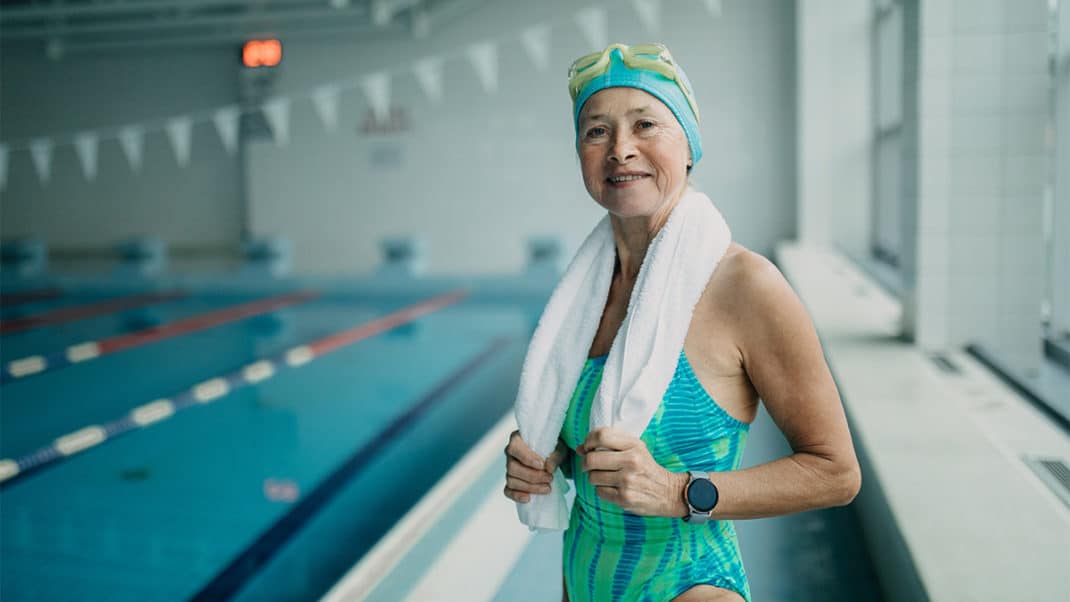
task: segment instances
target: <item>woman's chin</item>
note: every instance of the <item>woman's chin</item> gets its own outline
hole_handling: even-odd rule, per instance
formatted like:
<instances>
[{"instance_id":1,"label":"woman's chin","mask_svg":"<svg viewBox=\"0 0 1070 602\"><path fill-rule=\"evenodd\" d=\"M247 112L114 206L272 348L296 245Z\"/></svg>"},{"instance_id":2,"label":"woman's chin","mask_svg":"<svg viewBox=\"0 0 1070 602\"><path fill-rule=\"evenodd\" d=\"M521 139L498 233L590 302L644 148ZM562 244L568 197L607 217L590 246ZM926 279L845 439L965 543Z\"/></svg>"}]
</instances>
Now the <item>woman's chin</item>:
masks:
<instances>
[{"instance_id":1,"label":"woman's chin","mask_svg":"<svg viewBox=\"0 0 1070 602\"><path fill-rule=\"evenodd\" d=\"M648 195L631 195L609 194L597 200L598 204L616 217L623 219L642 217L648 217L656 213L659 208L663 205L664 199L652 197Z\"/></svg>"}]
</instances>

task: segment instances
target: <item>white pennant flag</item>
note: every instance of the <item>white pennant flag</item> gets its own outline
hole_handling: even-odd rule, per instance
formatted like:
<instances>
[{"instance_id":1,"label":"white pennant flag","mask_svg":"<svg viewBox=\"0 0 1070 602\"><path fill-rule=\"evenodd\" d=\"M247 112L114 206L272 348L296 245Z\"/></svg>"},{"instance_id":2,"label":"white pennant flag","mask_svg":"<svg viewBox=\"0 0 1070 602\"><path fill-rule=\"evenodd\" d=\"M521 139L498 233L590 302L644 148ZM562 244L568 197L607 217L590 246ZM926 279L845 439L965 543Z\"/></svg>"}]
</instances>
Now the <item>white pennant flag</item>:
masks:
<instances>
[{"instance_id":1,"label":"white pennant flag","mask_svg":"<svg viewBox=\"0 0 1070 602\"><path fill-rule=\"evenodd\" d=\"M37 138L30 142L31 157L37 174L40 180L44 184L50 180L51 170L51 163L53 143L51 139L45 138Z\"/></svg>"},{"instance_id":2,"label":"white pennant flag","mask_svg":"<svg viewBox=\"0 0 1070 602\"><path fill-rule=\"evenodd\" d=\"M119 141L123 152L131 167L132 171L136 172L140 171L142 160L143 142L144 130L141 126L132 125L123 127L119 131Z\"/></svg>"},{"instance_id":3,"label":"white pennant flag","mask_svg":"<svg viewBox=\"0 0 1070 602\"><path fill-rule=\"evenodd\" d=\"M228 154L234 155L237 149L241 112L239 106L233 105L217 109L213 115L212 119L218 134Z\"/></svg>"},{"instance_id":4,"label":"white pennant flag","mask_svg":"<svg viewBox=\"0 0 1070 602\"><path fill-rule=\"evenodd\" d=\"M592 7L576 13L575 19L590 46L595 50L600 50L608 45L608 27L607 14L604 8L598 7Z\"/></svg>"},{"instance_id":5,"label":"white pennant flag","mask_svg":"<svg viewBox=\"0 0 1070 602\"><path fill-rule=\"evenodd\" d=\"M705 0L705 3L707 10L712 16L717 17L721 16L723 9L723 5L722 0Z\"/></svg>"},{"instance_id":6,"label":"white pennant flag","mask_svg":"<svg viewBox=\"0 0 1070 602\"><path fill-rule=\"evenodd\" d=\"M633 4L641 22L650 35L659 36L661 4L660 0L633 0Z\"/></svg>"},{"instance_id":7,"label":"white pennant flag","mask_svg":"<svg viewBox=\"0 0 1070 602\"><path fill-rule=\"evenodd\" d=\"M190 161L191 147L192 121L191 118L183 116L173 118L167 121L165 127L173 149L178 165L182 167L186 167Z\"/></svg>"},{"instance_id":8,"label":"white pennant flag","mask_svg":"<svg viewBox=\"0 0 1070 602\"><path fill-rule=\"evenodd\" d=\"M437 103L441 101L443 94L443 62L440 57L433 56L426 57L413 64L413 71L416 78L424 92L432 102Z\"/></svg>"},{"instance_id":9,"label":"white pennant flag","mask_svg":"<svg viewBox=\"0 0 1070 602\"><path fill-rule=\"evenodd\" d=\"M339 88L334 86L323 86L313 91L312 96L313 105L327 132L332 133L337 130L338 122L338 109L340 93Z\"/></svg>"},{"instance_id":10,"label":"white pennant flag","mask_svg":"<svg viewBox=\"0 0 1070 602\"><path fill-rule=\"evenodd\" d=\"M545 24L538 24L530 27L523 31L521 35L522 42L529 56L533 63L539 71L545 71L549 66L550 34L550 27Z\"/></svg>"},{"instance_id":11,"label":"white pennant flag","mask_svg":"<svg viewBox=\"0 0 1070 602\"><path fill-rule=\"evenodd\" d=\"M491 93L497 90L498 70L497 50L492 40L471 45L467 50L467 54L476 72L485 91Z\"/></svg>"},{"instance_id":12,"label":"white pennant flag","mask_svg":"<svg viewBox=\"0 0 1070 602\"><path fill-rule=\"evenodd\" d=\"M371 74L364 77L361 84L362 88L377 121L384 123L389 119L390 111L390 77L388 72L383 71Z\"/></svg>"},{"instance_id":13,"label":"white pennant flag","mask_svg":"<svg viewBox=\"0 0 1070 602\"><path fill-rule=\"evenodd\" d=\"M77 155L81 164L82 169L87 181L93 181L97 175L98 138L97 134L93 132L84 132L75 136L74 143Z\"/></svg>"},{"instance_id":14,"label":"white pennant flag","mask_svg":"<svg viewBox=\"0 0 1070 602\"><path fill-rule=\"evenodd\" d=\"M289 98L281 97L267 101L262 107L265 116L271 128L277 146L282 147L287 145L289 141L289 114L291 102Z\"/></svg>"},{"instance_id":15,"label":"white pennant flag","mask_svg":"<svg viewBox=\"0 0 1070 602\"><path fill-rule=\"evenodd\" d=\"M9 153L7 145L0 144L0 190L6 189L6 184L8 165L8 153Z\"/></svg>"}]
</instances>

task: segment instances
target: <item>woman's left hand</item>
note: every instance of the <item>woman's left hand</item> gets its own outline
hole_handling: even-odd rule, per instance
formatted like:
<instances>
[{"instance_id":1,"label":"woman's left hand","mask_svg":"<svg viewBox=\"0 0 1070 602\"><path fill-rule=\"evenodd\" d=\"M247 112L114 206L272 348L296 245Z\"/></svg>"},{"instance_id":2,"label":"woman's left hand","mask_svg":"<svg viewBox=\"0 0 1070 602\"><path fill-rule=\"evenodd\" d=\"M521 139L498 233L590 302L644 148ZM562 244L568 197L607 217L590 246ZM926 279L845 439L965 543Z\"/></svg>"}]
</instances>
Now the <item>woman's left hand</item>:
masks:
<instances>
[{"instance_id":1,"label":"woman's left hand","mask_svg":"<svg viewBox=\"0 0 1070 602\"><path fill-rule=\"evenodd\" d=\"M605 427L591 431L577 452L584 455L581 467L588 475L589 482L596 486L596 492L599 497L637 515L682 517L688 512L683 497L683 490L687 482L687 473L672 473L656 463L642 439L617 429Z\"/></svg>"}]
</instances>

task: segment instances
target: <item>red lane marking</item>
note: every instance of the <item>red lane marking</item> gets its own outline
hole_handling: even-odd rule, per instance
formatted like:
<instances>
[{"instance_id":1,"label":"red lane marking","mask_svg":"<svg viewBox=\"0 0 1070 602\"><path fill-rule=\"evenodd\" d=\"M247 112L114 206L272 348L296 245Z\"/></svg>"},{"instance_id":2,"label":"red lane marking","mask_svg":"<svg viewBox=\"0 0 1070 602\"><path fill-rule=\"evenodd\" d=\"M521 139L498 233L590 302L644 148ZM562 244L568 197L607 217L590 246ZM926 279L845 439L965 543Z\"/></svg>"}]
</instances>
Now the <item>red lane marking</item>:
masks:
<instances>
[{"instance_id":1,"label":"red lane marking","mask_svg":"<svg viewBox=\"0 0 1070 602\"><path fill-rule=\"evenodd\" d=\"M39 301L52 299L60 296L62 293L61 289L51 288L49 289L41 289L19 292L0 294L0 306L8 306Z\"/></svg>"},{"instance_id":2,"label":"red lane marking","mask_svg":"<svg viewBox=\"0 0 1070 602\"><path fill-rule=\"evenodd\" d=\"M459 301L467 296L467 292L455 292L436 297L387 315L362 325L307 344L316 357L330 352L338 348L375 335Z\"/></svg>"},{"instance_id":3,"label":"red lane marking","mask_svg":"<svg viewBox=\"0 0 1070 602\"><path fill-rule=\"evenodd\" d=\"M0 321L0 334L14 332L72 321L85 319L96 316L184 298L187 294L177 291L167 291L122 297L78 306L67 307L18 318Z\"/></svg>"},{"instance_id":4,"label":"red lane marking","mask_svg":"<svg viewBox=\"0 0 1070 602\"><path fill-rule=\"evenodd\" d=\"M305 291L278 296L239 305L146 329L97 341L101 354L110 353L180 335L186 334L254 316L284 307L308 301L319 296L319 293Z\"/></svg>"}]
</instances>

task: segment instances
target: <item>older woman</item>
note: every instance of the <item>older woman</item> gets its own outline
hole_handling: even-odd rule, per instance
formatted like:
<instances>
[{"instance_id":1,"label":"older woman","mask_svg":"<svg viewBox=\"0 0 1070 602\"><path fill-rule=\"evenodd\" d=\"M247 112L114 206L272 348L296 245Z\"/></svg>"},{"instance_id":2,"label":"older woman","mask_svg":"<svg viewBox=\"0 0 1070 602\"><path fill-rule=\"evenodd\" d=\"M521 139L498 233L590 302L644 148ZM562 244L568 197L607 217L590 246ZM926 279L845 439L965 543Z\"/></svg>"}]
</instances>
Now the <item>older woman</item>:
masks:
<instances>
[{"instance_id":1,"label":"older woman","mask_svg":"<svg viewBox=\"0 0 1070 602\"><path fill-rule=\"evenodd\" d=\"M521 504L548 493L557 467L575 483L576 494L563 543L565 600L751 600L732 520L767 517L850 503L860 488L860 472L839 396L806 310L776 267L762 256L732 242L714 268L693 310L676 367L657 409L641 437L612 427L589 430L591 407L607 355L629 313L629 303L649 247L688 190L688 173L702 155L697 112L688 80L662 45L614 46L578 60L569 74L582 178L591 197L608 212L617 259L603 311L567 409L556 450L543 458L514 431L508 444L506 496ZM760 398L791 446L793 454L743 471L739 467L750 424L756 415Z\"/></svg>"}]
</instances>

